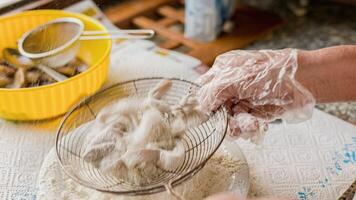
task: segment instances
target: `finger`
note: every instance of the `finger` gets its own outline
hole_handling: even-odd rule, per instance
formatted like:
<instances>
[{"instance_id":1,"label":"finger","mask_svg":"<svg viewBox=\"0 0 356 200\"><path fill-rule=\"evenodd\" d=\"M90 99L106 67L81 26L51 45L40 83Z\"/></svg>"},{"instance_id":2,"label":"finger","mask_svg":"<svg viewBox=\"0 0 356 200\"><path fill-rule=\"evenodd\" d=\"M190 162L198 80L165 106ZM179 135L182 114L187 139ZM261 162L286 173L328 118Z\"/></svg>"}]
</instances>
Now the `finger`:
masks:
<instances>
[{"instance_id":1,"label":"finger","mask_svg":"<svg viewBox=\"0 0 356 200\"><path fill-rule=\"evenodd\" d=\"M251 109L249 113L255 117L263 119L267 121L272 121L278 118L280 118L284 111L285 110L281 107L276 105L264 105L262 106L256 106L252 109Z\"/></svg>"},{"instance_id":2,"label":"finger","mask_svg":"<svg viewBox=\"0 0 356 200\"><path fill-rule=\"evenodd\" d=\"M263 119L266 121L271 121L275 119L280 117L285 111L283 107L275 105L259 105L257 106L252 104L250 100L244 100L237 102L233 107L232 112L235 114L244 113L248 113L258 118Z\"/></svg>"},{"instance_id":3,"label":"finger","mask_svg":"<svg viewBox=\"0 0 356 200\"><path fill-rule=\"evenodd\" d=\"M221 69L219 68L222 66L213 65L207 72L199 77L195 82L196 83L200 85L204 85L208 83L214 79L216 75L218 75Z\"/></svg>"},{"instance_id":4,"label":"finger","mask_svg":"<svg viewBox=\"0 0 356 200\"><path fill-rule=\"evenodd\" d=\"M234 106L232 108L233 115L241 113L249 113L251 109L252 106L250 102L246 100L241 100L234 104Z\"/></svg>"},{"instance_id":5,"label":"finger","mask_svg":"<svg viewBox=\"0 0 356 200\"><path fill-rule=\"evenodd\" d=\"M230 130L229 137L232 138L236 138L241 137L244 139L248 139L255 140L255 141L259 140L259 136L266 132L268 128L268 124L264 121L261 119L257 118L252 115L248 113L239 113L230 118L229 123Z\"/></svg>"},{"instance_id":6,"label":"finger","mask_svg":"<svg viewBox=\"0 0 356 200\"><path fill-rule=\"evenodd\" d=\"M197 78L199 79L195 80L195 84L196 83L202 86L212 80L214 76L211 72L210 74L209 71L199 77Z\"/></svg>"},{"instance_id":7,"label":"finger","mask_svg":"<svg viewBox=\"0 0 356 200\"><path fill-rule=\"evenodd\" d=\"M237 138L240 137L243 132L245 133L248 132L254 132L259 129L257 128L258 124L258 121L251 115L247 113L242 113L232 116L229 121L230 132L229 136L233 138Z\"/></svg>"},{"instance_id":8,"label":"finger","mask_svg":"<svg viewBox=\"0 0 356 200\"><path fill-rule=\"evenodd\" d=\"M217 83L213 81L205 85L201 88L199 90L197 93L198 99L200 102L202 109L209 112L216 110L218 108L229 100L235 97L236 91L235 91L233 86L231 85L227 86L223 84Z\"/></svg>"}]
</instances>

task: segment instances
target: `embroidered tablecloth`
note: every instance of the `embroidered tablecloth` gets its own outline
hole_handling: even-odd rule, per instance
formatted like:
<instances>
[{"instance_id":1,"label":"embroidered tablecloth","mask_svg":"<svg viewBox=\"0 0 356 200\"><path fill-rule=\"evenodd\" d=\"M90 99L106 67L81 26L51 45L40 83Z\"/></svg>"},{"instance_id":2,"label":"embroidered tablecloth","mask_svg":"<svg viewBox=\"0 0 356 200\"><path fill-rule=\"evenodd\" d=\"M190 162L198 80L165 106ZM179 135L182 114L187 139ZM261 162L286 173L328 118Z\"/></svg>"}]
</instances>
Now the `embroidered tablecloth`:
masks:
<instances>
[{"instance_id":1,"label":"embroidered tablecloth","mask_svg":"<svg viewBox=\"0 0 356 200\"><path fill-rule=\"evenodd\" d=\"M263 145L258 147L241 140L237 141L244 152L248 162L252 179L250 195L263 196L261 195L287 197L291 199L336 199L356 179L356 127L318 110L315 110L313 118L306 122L298 124L272 124ZM53 145L55 130L59 122L58 118L57 120L33 123L16 123L4 121L0 121L0 199L36 199L36 182L39 169L44 158ZM111 82L115 80L124 80L141 77L139 71L145 71L146 76L176 76L190 79L194 79L198 76L194 71L172 61L166 60L158 54L144 50L135 50L136 57L132 57L131 50L124 49L113 56L110 76Z\"/></svg>"},{"instance_id":2,"label":"embroidered tablecloth","mask_svg":"<svg viewBox=\"0 0 356 200\"><path fill-rule=\"evenodd\" d=\"M287 199L292 199L305 200L309 199L332 200L338 199L353 182L356 178L356 127L337 118L319 110L315 109L312 119L306 122L298 124L272 124L265 138L264 144L258 147L241 140L237 141L245 154L247 160L250 167L251 181L250 196L268 196L283 197Z\"/></svg>"},{"instance_id":3,"label":"embroidered tablecloth","mask_svg":"<svg viewBox=\"0 0 356 200\"><path fill-rule=\"evenodd\" d=\"M257 147L245 141L240 140L236 141L244 152L250 168L251 183L250 190L250 196L275 196L301 200L314 199L333 200L338 198L351 184L356 178L356 127L321 111L315 110L313 118L306 122L298 124L272 124L263 145ZM61 119L56 119L49 121L30 123L17 123L0 120L0 200L12 199L31 200L36 199L37 188L36 184L38 173L44 158L54 143L55 130ZM126 41L121 43L113 48L112 63L108 84L115 82L146 76L155 76L178 77L193 80L199 75L194 71L200 62L192 58L158 48L151 41ZM81 6L74 6L72 10L77 11ZM91 1L85 0L87 5L94 5Z\"/></svg>"}]
</instances>

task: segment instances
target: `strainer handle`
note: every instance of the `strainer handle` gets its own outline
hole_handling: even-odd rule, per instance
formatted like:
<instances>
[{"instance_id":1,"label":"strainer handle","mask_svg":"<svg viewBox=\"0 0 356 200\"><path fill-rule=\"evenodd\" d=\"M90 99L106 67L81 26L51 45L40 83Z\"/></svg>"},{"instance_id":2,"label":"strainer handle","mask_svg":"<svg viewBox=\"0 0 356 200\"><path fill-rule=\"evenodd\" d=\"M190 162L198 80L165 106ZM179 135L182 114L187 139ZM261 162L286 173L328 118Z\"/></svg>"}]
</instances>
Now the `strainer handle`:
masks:
<instances>
[{"instance_id":1,"label":"strainer handle","mask_svg":"<svg viewBox=\"0 0 356 200\"><path fill-rule=\"evenodd\" d=\"M41 64L40 64L36 66L38 67L37 68L44 72L52 78L58 82L63 81L69 78L65 76L51 68L45 65Z\"/></svg>"},{"instance_id":2,"label":"strainer handle","mask_svg":"<svg viewBox=\"0 0 356 200\"><path fill-rule=\"evenodd\" d=\"M132 30L128 30L106 31L85 31L83 32L81 38L80 36L80 40L88 40L117 39L144 39L151 38L153 37L155 33L153 30L149 29L136 29Z\"/></svg>"}]
</instances>

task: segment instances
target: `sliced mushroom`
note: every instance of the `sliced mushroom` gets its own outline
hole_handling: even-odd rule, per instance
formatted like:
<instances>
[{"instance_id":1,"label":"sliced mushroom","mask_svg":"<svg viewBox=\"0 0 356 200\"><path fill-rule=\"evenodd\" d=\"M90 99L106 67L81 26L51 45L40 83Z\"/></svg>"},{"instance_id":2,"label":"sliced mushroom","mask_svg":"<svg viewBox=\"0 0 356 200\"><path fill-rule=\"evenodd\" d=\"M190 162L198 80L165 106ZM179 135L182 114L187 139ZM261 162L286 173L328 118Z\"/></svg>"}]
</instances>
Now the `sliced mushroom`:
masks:
<instances>
[{"instance_id":1,"label":"sliced mushroom","mask_svg":"<svg viewBox=\"0 0 356 200\"><path fill-rule=\"evenodd\" d=\"M41 81L51 81L55 82L55 80L51 77L48 75L44 73L42 73L41 77Z\"/></svg>"},{"instance_id":2,"label":"sliced mushroom","mask_svg":"<svg viewBox=\"0 0 356 200\"><path fill-rule=\"evenodd\" d=\"M30 68L35 66L35 63L30 59L20 54L18 50L13 48L6 48L2 50L3 58L6 62L7 63L13 67L18 68Z\"/></svg>"},{"instance_id":3,"label":"sliced mushroom","mask_svg":"<svg viewBox=\"0 0 356 200\"><path fill-rule=\"evenodd\" d=\"M40 85L45 85L57 82L53 79L53 78L48 75L44 73L43 72L40 78Z\"/></svg>"},{"instance_id":4,"label":"sliced mushroom","mask_svg":"<svg viewBox=\"0 0 356 200\"><path fill-rule=\"evenodd\" d=\"M18 50L14 48L6 48L2 50L2 58L0 58L0 87L14 88L27 87L34 87L42 85L50 84L56 82L53 78L39 70L36 66L36 63L32 60L20 54ZM88 65L79 58L74 58L71 62L64 66L54 70L66 76L71 77L84 71L88 69Z\"/></svg>"},{"instance_id":5,"label":"sliced mushroom","mask_svg":"<svg viewBox=\"0 0 356 200\"><path fill-rule=\"evenodd\" d=\"M0 87L4 87L9 84L10 84L12 80L8 77L3 75L0 75Z\"/></svg>"},{"instance_id":6,"label":"sliced mushroom","mask_svg":"<svg viewBox=\"0 0 356 200\"><path fill-rule=\"evenodd\" d=\"M24 86L25 84L25 70L23 68L19 68L16 72L14 77L14 81L11 87L14 88L20 88Z\"/></svg>"},{"instance_id":7,"label":"sliced mushroom","mask_svg":"<svg viewBox=\"0 0 356 200\"><path fill-rule=\"evenodd\" d=\"M2 75L11 76L15 74L16 70L17 69L4 65L0 64L0 75Z\"/></svg>"},{"instance_id":8,"label":"sliced mushroom","mask_svg":"<svg viewBox=\"0 0 356 200\"><path fill-rule=\"evenodd\" d=\"M55 69L56 71L62 74L70 77L75 75L76 71L76 66L68 64L62 67L56 68Z\"/></svg>"},{"instance_id":9,"label":"sliced mushroom","mask_svg":"<svg viewBox=\"0 0 356 200\"><path fill-rule=\"evenodd\" d=\"M76 58L72 60L74 61L70 63L73 64L75 66L78 73L81 73L87 70L88 69L88 65L82 60L80 58Z\"/></svg>"},{"instance_id":10,"label":"sliced mushroom","mask_svg":"<svg viewBox=\"0 0 356 200\"><path fill-rule=\"evenodd\" d=\"M27 71L26 74L26 81L31 84L36 83L38 83L40 80L40 78L42 74L40 71L36 70L30 70L32 71Z\"/></svg>"}]
</instances>

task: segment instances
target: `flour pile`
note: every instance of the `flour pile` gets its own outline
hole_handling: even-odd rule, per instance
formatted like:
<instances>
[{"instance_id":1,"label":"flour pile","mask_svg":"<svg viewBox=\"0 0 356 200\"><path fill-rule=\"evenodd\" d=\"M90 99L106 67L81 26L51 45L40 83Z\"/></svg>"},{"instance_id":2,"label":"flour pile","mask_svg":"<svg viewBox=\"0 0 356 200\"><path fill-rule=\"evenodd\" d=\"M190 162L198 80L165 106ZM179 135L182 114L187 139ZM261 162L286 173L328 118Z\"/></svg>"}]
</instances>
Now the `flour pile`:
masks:
<instances>
[{"instance_id":1,"label":"flour pile","mask_svg":"<svg viewBox=\"0 0 356 200\"><path fill-rule=\"evenodd\" d=\"M55 155L55 151L51 151L45 161L39 177L39 191L37 195L38 199L43 200L108 200L173 200L174 198L167 193L163 192L151 195L139 196L127 196L101 192L81 185L63 173L61 168L58 163ZM221 192L226 191L237 186L242 188L245 186L238 184L236 179L237 173L240 176L245 176L241 172L246 166L245 162L234 156L221 152L214 155L207 163L195 176L174 188L174 190L182 196L186 200L202 200L208 196Z\"/></svg>"},{"instance_id":2,"label":"flour pile","mask_svg":"<svg viewBox=\"0 0 356 200\"><path fill-rule=\"evenodd\" d=\"M182 139L187 129L198 125L207 120L207 116L199 110L197 101L193 95L188 95L181 99L178 105L170 105L161 99L168 92L172 85L171 80L164 80L150 90L146 98L132 97L122 99L115 103L102 109L98 114L96 119L92 122L90 130L86 138L86 143L83 155L84 160L88 162L106 174L114 177L120 180L124 180L136 185L144 185L149 183L162 174L163 170L173 171L180 167L183 162L185 153L185 148Z\"/></svg>"}]
</instances>

